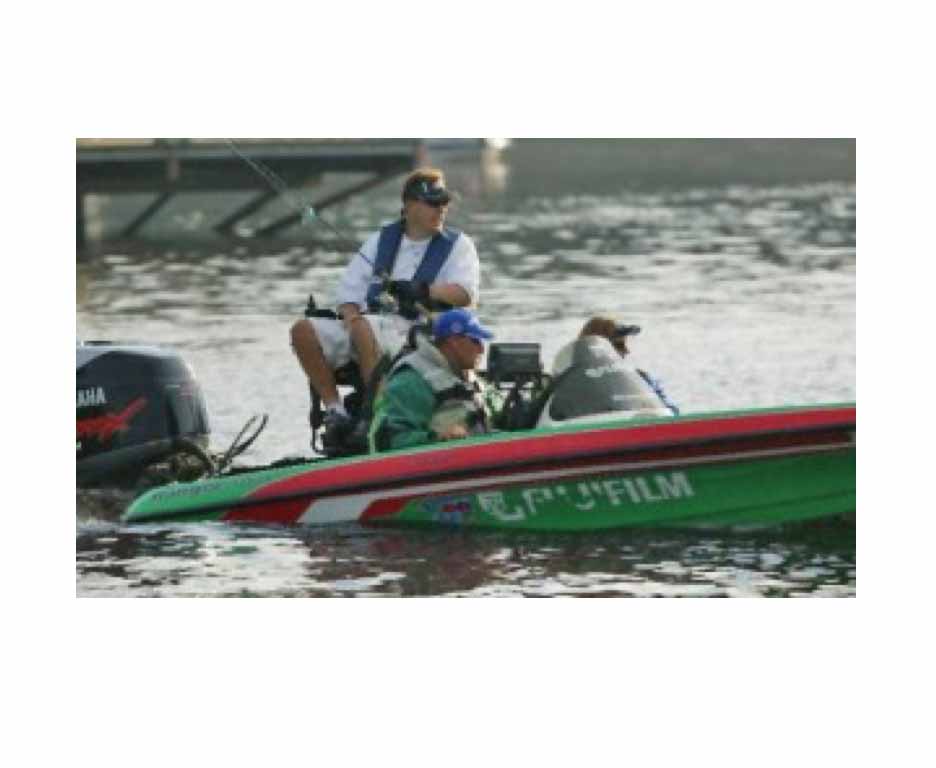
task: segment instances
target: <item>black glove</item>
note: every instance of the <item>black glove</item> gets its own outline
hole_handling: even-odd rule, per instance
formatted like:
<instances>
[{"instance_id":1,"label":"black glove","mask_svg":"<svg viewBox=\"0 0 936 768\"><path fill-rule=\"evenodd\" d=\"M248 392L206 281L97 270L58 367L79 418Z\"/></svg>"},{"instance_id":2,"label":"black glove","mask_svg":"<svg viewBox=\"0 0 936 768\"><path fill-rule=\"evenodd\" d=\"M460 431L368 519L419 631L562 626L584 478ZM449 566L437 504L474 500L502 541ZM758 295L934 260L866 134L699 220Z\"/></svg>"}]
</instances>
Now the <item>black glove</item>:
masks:
<instances>
[{"instance_id":1,"label":"black glove","mask_svg":"<svg viewBox=\"0 0 936 768\"><path fill-rule=\"evenodd\" d=\"M412 320L419 317L420 311L416 306L417 302L426 308L429 302L429 287L427 283L416 281L392 281L388 288L389 293L397 299L399 313L404 317Z\"/></svg>"},{"instance_id":2,"label":"black glove","mask_svg":"<svg viewBox=\"0 0 936 768\"><path fill-rule=\"evenodd\" d=\"M388 290L390 294L396 298L402 305L407 305L411 307L416 303L428 304L429 298L429 287L427 283L417 281L399 280L390 282Z\"/></svg>"}]
</instances>

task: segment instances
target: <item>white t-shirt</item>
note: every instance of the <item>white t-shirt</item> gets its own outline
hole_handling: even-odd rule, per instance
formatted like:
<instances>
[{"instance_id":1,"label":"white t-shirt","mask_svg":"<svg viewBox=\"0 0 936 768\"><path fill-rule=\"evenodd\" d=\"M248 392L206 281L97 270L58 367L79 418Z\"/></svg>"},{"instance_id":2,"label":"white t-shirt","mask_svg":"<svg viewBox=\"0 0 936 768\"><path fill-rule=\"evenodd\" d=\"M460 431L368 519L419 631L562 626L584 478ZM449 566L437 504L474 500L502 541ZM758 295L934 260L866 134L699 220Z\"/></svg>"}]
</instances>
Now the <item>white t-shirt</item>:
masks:
<instances>
[{"instance_id":1,"label":"white t-shirt","mask_svg":"<svg viewBox=\"0 0 936 768\"><path fill-rule=\"evenodd\" d=\"M470 295L470 306L477 306L479 293L480 273L479 259L473 241L462 232L456 240L451 252L433 283L453 283L459 285ZM373 265L376 261L380 230L368 238L345 270L336 292L336 306L348 303L357 303L362 310L366 309L366 294L373 278ZM404 234L397 255L391 275L392 280L412 280L432 238L416 241Z\"/></svg>"}]
</instances>

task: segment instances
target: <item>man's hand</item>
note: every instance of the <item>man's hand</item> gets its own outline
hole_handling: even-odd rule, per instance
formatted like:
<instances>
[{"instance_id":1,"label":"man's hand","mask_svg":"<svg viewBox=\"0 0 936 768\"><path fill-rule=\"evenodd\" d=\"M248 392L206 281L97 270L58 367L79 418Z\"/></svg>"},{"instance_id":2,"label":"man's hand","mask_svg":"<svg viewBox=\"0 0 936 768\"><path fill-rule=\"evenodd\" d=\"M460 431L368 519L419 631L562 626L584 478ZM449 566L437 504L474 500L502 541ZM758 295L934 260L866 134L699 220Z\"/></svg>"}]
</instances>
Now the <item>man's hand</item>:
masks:
<instances>
[{"instance_id":1,"label":"man's hand","mask_svg":"<svg viewBox=\"0 0 936 768\"><path fill-rule=\"evenodd\" d=\"M390 282L388 290L390 294L396 298L402 304L412 306L418 303L426 304L429 300L430 296L428 283L417 281L399 280Z\"/></svg>"}]
</instances>

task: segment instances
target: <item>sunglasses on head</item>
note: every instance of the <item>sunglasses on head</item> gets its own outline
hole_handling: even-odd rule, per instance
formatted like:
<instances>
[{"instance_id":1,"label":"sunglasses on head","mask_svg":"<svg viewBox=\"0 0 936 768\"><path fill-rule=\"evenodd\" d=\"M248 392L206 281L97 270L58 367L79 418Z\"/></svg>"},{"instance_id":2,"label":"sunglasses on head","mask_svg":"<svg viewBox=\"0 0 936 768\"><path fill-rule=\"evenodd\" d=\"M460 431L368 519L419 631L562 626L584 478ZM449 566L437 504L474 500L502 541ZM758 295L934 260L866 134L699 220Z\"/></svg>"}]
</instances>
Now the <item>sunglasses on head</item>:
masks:
<instances>
[{"instance_id":1,"label":"sunglasses on head","mask_svg":"<svg viewBox=\"0 0 936 768\"><path fill-rule=\"evenodd\" d=\"M413 184L406 190L405 199L410 199L417 200L435 208L439 208L447 206L450 201L450 194L444 187L435 182L430 183L424 180Z\"/></svg>"}]
</instances>

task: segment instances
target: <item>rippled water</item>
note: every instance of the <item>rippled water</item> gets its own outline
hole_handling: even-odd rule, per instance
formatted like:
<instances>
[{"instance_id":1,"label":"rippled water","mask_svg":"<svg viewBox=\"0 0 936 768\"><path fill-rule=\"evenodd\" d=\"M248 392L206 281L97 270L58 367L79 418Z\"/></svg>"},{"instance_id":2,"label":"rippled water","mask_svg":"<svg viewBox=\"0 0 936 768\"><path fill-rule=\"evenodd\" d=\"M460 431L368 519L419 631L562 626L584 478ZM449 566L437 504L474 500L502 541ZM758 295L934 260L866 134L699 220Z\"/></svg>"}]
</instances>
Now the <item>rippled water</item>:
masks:
<instances>
[{"instance_id":1,"label":"rippled water","mask_svg":"<svg viewBox=\"0 0 936 768\"><path fill-rule=\"evenodd\" d=\"M664 380L668 391L685 411L855 400L855 188L852 180L741 184L666 184L644 188L613 181L614 153L601 148L603 165L583 176L556 160L550 184L528 182L557 154L548 144L533 151L521 146L496 161L459 160L445 164L452 184L463 192L450 220L476 238L483 265L481 315L503 341L539 341L547 362L593 312L609 311L644 328L632 345L635 361ZM852 595L855 591L854 525L751 534L614 533L597 536L545 536L378 530L350 527L295 530L212 525L122 526L113 521L125 500L106 493L77 495L77 588L79 595L554 594L611 595ZM215 447L225 447L252 413L267 412L271 423L248 458L252 464L308 452L307 388L288 346L288 326L300 312L310 291L327 300L348 258L328 230L301 232L292 242L266 247L211 240L202 232L219 201L196 201L154 226L149 245L114 249L78 266L78 331L83 338L138 340L173 346L195 367L209 404ZM391 184L326 214L354 240L363 237L398 208ZM98 201L102 227L128 202ZM562 149L589 158L598 151L586 143Z\"/></svg>"},{"instance_id":2,"label":"rippled water","mask_svg":"<svg viewBox=\"0 0 936 768\"><path fill-rule=\"evenodd\" d=\"M76 544L79 563L78 593L82 595L131 593L142 596L349 596L438 595L461 596L838 596L855 594L854 531L843 525L814 527L781 536L766 534L701 535L697 533L620 532L580 535L517 535L512 533L368 529L358 526L334 526L297 530L212 524L126 527L87 522L79 526Z\"/></svg>"}]
</instances>

